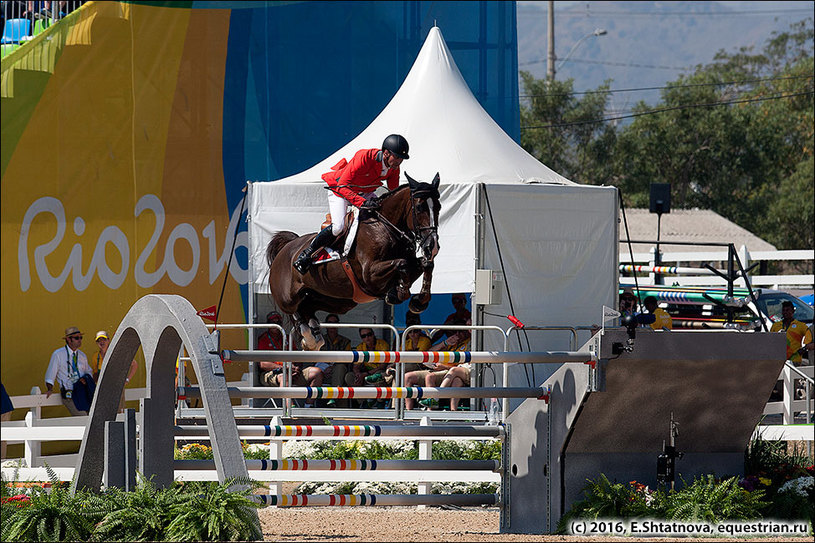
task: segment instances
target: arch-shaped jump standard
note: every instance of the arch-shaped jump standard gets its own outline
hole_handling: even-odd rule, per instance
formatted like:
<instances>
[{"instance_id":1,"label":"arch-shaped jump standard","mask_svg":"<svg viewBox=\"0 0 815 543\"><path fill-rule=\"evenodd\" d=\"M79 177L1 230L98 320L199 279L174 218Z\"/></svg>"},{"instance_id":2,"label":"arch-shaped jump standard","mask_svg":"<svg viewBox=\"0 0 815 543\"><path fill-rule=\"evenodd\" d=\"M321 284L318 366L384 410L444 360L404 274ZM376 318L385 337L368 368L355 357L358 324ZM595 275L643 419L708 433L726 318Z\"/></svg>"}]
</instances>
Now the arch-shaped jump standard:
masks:
<instances>
[{"instance_id":1,"label":"arch-shaped jump standard","mask_svg":"<svg viewBox=\"0 0 815 543\"><path fill-rule=\"evenodd\" d=\"M216 340L209 332L189 301L180 296L150 294L138 300L123 319L111 341L102 369L79 454L74 487L99 491L104 469L104 436L105 422L115 420L128 369L139 347L143 348L147 374L147 396L142 401L142 423L140 431L139 471L159 487L168 486L173 482L175 366L181 344L185 345L199 383L219 481L237 477L249 479L241 447Z\"/></svg>"}]
</instances>

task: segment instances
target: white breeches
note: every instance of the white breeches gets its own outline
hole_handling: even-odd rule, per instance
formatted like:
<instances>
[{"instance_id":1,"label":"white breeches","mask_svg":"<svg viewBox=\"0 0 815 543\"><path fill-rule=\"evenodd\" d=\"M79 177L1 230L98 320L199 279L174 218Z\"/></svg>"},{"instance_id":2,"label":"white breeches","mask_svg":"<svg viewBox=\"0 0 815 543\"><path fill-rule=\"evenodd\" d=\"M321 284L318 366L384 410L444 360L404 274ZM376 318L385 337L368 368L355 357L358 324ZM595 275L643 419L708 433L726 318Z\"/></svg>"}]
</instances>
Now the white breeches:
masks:
<instances>
[{"instance_id":1,"label":"white breeches","mask_svg":"<svg viewBox=\"0 0 815 543\"><path fill-rule=\"evenodd\" d=\"M333 191L328 191L328 197L329 211L331 216L332 224L332 233L335 237L340 234L345 226L345 219L349 202L344 198L335 194ZM374 195L374 192L359 195L366 199L368 199Z\"/></svg>"}]
</instances>

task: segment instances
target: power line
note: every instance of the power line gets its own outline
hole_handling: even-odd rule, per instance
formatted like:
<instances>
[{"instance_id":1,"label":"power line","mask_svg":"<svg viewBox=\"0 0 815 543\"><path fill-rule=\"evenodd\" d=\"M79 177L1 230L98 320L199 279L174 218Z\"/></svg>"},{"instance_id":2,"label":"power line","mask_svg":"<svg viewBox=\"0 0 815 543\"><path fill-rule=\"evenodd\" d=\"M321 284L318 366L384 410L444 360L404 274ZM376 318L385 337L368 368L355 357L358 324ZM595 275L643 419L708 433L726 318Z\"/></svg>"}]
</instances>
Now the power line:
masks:
<instances>
[{"instance_id":1,"label":"power line","mask_svg":"<svg viewBox=\"0 0 815 543\"><path fill-rule=\"evenodd\" d=\"M631 67L656 69L677 70L682 70L691 69L692 67L687 66L681 67L650 65L634 63L626 63L606 61L598 61L586 59L573 59L568 59L568 62L574 62L590 64L606 65L610 66ZM537 60L524 62L519 64L519 66L524 66L534 64L539 64L547 61L547 59L539 59Z\"/></svg>"},{"instance_id":2,"label":"power line","mask_svg":"<svg viewBox=\"0 0 815 543\"><path fill-rule=\"evenodd\" d=\"M744 80L709 83L703 83L649 87L616 89L588 91L582 91L567 93L550 93L526 95L519 95L519 98L529 98L553 96L566 96L577 95L600 94L609 94L627 92L637 92L653 90L718 86L751 84L763 82L774 81L804 79L811 79L815 76L814 74L801 76L784 76Z\"/></svg>"},{"instance_id":3,"label":"power line","mask_svg":"<svg viewBox=\"0 0 815 543\"><path fill-rule=\"evenodd\" d=\"M804 8L794 8L774 10L748 10L707 12L691 11L629 11L607 10L595 10L588 8L584 10L575 10L559 9L555 12L560 15L601 16L623 16L654 17L677 16L694 16L698 17L711 16L757 16L795 14L800 13L811 14L813 10ZM532 13L532 9L524 8L518 8L529 13ZM548 10L534 10L542 14L546 14Z\"/></svg>"},{"instance_id":4,"label":"power line","mask_svg":"<svg viewBox=\"0 0 815 543\"><path fill-rule=\"evenodd\" d=\"M521 127L521 130L525 130L574 126L586 124L600 123L650 115L672 111L702 107L711 107L744 103L758 102L772 100L790 98L807 95L812 95L814 91L806 91L806 92L747 99L716 102L712 103L694 104L657 109L648 111L613 117L605 117L605 118L554 124L534 126Z\"/></svg>"}]
</instances>

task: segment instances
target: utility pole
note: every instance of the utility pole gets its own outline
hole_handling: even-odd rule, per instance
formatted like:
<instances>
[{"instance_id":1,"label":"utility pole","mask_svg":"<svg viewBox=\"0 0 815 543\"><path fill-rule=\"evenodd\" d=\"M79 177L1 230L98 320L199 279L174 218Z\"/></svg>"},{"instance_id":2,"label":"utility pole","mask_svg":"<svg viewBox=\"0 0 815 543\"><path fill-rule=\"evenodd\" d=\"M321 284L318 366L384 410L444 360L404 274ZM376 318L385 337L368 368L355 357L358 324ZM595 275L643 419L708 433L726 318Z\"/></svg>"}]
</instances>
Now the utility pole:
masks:
<instances>
[{"instance_id":1,"label":"utility pole","mask_svg":"<svg viewBox=\"0 0 815 543\"><path fill-rule=\"evenodd\" d=\"M554 0L548 0L548 51L547 74L547 79L550 81L554 81L555 77L555 66L556 58L555 51L554 28Z\"/></svg>"}]
</instances>

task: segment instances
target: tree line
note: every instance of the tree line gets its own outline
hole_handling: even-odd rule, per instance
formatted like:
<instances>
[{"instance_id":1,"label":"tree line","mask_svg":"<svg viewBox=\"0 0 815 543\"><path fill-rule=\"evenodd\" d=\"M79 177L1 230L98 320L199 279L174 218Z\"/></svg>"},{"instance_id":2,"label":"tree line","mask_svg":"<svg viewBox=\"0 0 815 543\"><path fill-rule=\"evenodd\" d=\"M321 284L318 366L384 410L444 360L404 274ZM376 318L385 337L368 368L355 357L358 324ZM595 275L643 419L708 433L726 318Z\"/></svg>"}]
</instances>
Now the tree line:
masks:
<instances>
[{"instance_id":1,"label":"tree line","mask_svg":"<svg viewBox=\"0 0 815 543\"><path fill-rule=\"evenodd\" d=\"M815 247L815 173L813 169L814 126L813 119L813 18L792 25L788 31L774 33L759 53L746 46L734 53L718 52L711 63L697 66L692 74L680 76L662 89L659 104L651 106L639 101L627 115L607 114L612 80L608 80L592 92L574 93L573 81L536 79L527 72L521 71L524 99L521 105L521 144L528 152L557 172L576 182L619 187L625 207L648 207L651 183L671 183L672 207L710 209L772 243L779 249L802 249Z\"/></svg>"}]
</instances>

